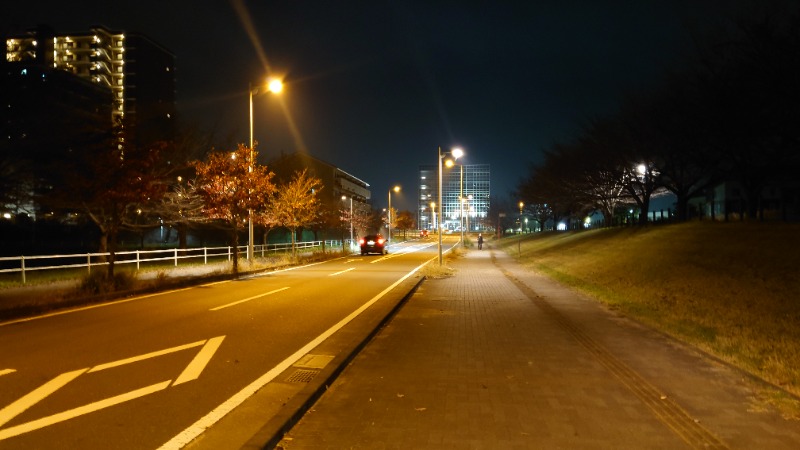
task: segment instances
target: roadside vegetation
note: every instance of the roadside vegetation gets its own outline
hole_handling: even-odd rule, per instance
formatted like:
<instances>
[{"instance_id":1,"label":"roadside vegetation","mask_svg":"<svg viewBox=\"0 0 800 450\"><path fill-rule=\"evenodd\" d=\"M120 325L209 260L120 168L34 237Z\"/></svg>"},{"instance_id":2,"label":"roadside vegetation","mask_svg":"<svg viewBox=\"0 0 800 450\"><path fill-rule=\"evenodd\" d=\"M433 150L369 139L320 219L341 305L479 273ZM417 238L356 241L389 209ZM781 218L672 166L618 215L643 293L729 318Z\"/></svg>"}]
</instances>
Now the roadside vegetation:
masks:
<instances>
[{"instance_id":1,"label":"roadside vegetation","mask_svg":"<svg viewBox=\"0 0 800 450\"><path fill-rule=\"evenodd\" d=\"M700 348L796 395L800 395L800 274L796 257L800 246L800 225L781 223L726 223L692 222L674 225L607 229L573 232L546 232L505 238L494 243L530 269L538 271L591 296L623 314Z\"/></svg>"},{"instance_id":2,"label":"roadside vegetation","mask_svg":"<svg viewBox=\"0 0 800 450\"><path fill-rule=\"evenodd\" d=\"M464 256L465 250L460 247L455 247L443 254L442 266L438 262L438 257L429 262L419 270L419 276L432 279L446 278L455 275L455 269L451 266L452 262Z\"/></svg>"}]
</instances>

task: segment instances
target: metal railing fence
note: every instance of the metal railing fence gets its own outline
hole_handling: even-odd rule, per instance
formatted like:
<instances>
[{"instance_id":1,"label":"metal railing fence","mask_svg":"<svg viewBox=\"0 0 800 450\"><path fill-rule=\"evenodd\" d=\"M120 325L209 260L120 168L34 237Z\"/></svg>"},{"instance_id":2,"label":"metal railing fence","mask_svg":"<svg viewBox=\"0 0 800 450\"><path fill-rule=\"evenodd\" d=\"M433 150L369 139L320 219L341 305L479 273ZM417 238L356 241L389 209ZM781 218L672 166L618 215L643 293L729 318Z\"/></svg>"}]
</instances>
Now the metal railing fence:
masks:
<instances>
[{"instance_id":1,"label":"metal railing fence","mask_svg":"<svg viewBox=\"0 0 800 450\"><path fill-rule=\"evenodd\" d=\"M107 266L110 253L92 253L53 255L43 255L0 257L0 274L20 273L23 285L27 282L27 273L35 271L57 270L86 268L87 272L91 273L92 268L100 266ZM123 251L115 252L115 265L134 266L138 272L144 264L172 262L174 267L178 267L179 262L189 262L196 263L201 260L204 265L209 263L232 259L233 249L230 245L226 247L208 247L180 249L176 248L168 249ZM278 244L254 245L254 254L263 258L276 253L290 253L292 246L291 242ZM327 240L325 241L314 241L296 242L294 247L298 250L306 251L324 247L333 249L340 248L348 243L337 240ZM240 256L245 259L247 252L247 245L237 247Z\"/></svg>"}]
</instances>

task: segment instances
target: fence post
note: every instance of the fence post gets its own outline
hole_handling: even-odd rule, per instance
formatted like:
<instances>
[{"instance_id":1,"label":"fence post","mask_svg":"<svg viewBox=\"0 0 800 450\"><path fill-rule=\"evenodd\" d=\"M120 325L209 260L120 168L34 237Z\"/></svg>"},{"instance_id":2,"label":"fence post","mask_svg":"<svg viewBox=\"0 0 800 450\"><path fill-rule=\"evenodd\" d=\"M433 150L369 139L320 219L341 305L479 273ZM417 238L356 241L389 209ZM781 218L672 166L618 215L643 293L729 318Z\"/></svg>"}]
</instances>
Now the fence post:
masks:
<instances>
[{"instance_id":1,"label":"fence post","mask_svg":"<svg viewBox=\"0 0 800 450\"><path fill-rule=\"evenodd\" d=\"M91 271L91 253L87 253L87 266L88 272L90 275Z\"/></svg>"},{"instance_id":2,"label":"fence post","mask_svg":"<svg viewBox=\"0 0 800 450\"><path fill-rule=\"evenodd\" d=\"M26 284L25 262L25 260L24 255L20 257L21 259L21 268L22 280L22 284Z\"/></svg>"},{"instance_id":3,"label":"fence post","mask_svg":"<svg viewBox=\"0 0 800 450\"><path fill-rule=\"evenodd\" d=\"M174 249L174 266L177 267L178 265L178 248Z\"/></svg>"},{"instance_id":4,"label":"fence post","mask_svg":"<svg viewBox=\"0 0 800 450\"><path fill-rule=\"evenodd\" d=\"M139 250L136 250L136 268L138 272L140 269L140 257Z\"/></svg>"},{"instance_id":5,"label":"fence post","mask_svg":"<svg viewBox=\"0 0 800 450\"><path fill-rule=\"evenodd\" d=\"M230 263L231 259L231 247L229 246L227 247L228 251L228 260Z\"/></svg>"},{"instance_id":6,"label":"fence post","mask_svg":"<svg viewBox=\"0 0 800 450\"><path fill-rule=\"evenodd\" d=\"M207 248L205 247L203 247L204 259L204 265L207 265Z\"/></svg>"}]
</instances>

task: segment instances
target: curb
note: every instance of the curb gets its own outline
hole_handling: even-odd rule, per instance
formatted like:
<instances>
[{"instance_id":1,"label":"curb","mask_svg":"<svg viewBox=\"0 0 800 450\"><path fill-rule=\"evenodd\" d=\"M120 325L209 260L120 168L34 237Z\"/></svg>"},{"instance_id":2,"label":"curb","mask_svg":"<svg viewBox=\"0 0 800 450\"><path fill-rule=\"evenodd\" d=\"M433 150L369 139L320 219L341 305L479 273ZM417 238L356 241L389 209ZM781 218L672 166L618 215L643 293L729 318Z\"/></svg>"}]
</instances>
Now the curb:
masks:
<instances>
[{"instance_id":1,"label":"curb","mask_svg":"<svg viewBox=\"0 0 800 450\"><path fill-rule=\"evenodd\" d=\"M357 342L349 352L336 356L327 367L304 388L287 402L278 414L273 417L240 448L250 450L276 448L285 435L311 408L328 389L350 363L394 317L418 289L425 280L423 276L376 325L364 338ZM290 368L286 370L294 370Z\"/></svg>"}]
</instances>

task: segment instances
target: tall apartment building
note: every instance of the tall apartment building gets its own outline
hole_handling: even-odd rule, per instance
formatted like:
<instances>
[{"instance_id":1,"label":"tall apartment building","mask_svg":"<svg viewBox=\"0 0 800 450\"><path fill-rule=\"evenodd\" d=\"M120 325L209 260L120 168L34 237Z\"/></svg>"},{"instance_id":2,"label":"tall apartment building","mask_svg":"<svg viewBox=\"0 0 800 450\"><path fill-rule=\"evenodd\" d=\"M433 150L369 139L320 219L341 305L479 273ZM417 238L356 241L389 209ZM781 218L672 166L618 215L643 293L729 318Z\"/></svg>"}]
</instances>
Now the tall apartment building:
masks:
<instances>
[{"instance_id":1,"label":"tall apartment building","mask_svg":"<svg viewBox=\"0 0 800 450\"><path fill-rule=\"evenodd\" d=\"M424 165L419 167L419 196L417 221L421 229L435 230L438 213L442 215L442 228L446 231L459 231L462 223L464 228L470 231L482 231L491 225L488 219L491 192L490 185L490 165L486 164L466 165L456 165L450 168L443 168L442 179L442 201L443 205L439 206L438 191L438 166L432 165ZM431 207L432 201L436 203L435 209Z\"/></svg>"},{"instance_id":2,"label":"tall apartment building","mask_svg":"<svg viewBox=\"0 0 800 450\"><path fill-rule=\"evenodd\" d=\"M17 76L31 71L44 75L53 71L68 73L97 85L111 93L111 123L124 123L136 144L145 144L158 140L167 140L173 138L175 115L175 58L171 52L143 35L111 30L98 26L85 31L70 33L58 33L47 27L41 27L16 35L5 36L5 70Z\"/></svg>"}]
</instances>

